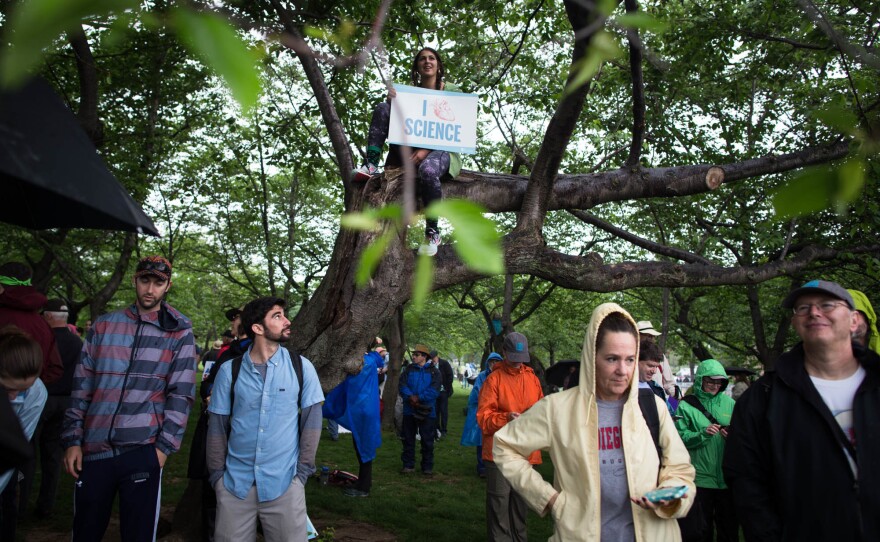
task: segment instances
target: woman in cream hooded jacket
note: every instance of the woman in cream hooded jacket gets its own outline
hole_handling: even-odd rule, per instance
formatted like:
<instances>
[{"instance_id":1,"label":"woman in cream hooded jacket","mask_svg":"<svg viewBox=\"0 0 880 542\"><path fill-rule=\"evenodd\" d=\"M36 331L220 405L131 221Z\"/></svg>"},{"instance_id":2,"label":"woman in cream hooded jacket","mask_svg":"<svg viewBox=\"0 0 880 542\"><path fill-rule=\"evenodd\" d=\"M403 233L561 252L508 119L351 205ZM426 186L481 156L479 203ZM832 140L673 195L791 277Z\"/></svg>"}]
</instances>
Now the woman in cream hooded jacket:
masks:
<instances>
[{"instance_id":1,"label":"woman in cream hooded jacket","mask_svg":"<svg viewBox=\"0 0 880 542\"><path fill-rule=\"evenodd\" d=\"M496 464L508 481L536 512L543 516L552 497L558 494L550 512L556 523L552 541L599 541L602 525L600 514L600 471L598 459L598 414L595 389L595 359L597 332L602 321L611 313L621 313L636 326L630 315L617 304L607 303L595 308L586 333L581 359L579 386L546 397L517 419L496 433L493 451ZM624 455L630 496L637 498L658 487L688 486L687 498L674 501L668 507L649 510L631 503L636 541L681 541L678 523L673 519L686 515L695 497L694 468L665 405L658 398L656 402L660 423L660 442L663 457L661 466L653 440L638 404L638 381L634 376L630 382L621 422ZM556 472L553 484L547 483L526 459L533 450L548 450Z\"/></svg>"}]
</instances>

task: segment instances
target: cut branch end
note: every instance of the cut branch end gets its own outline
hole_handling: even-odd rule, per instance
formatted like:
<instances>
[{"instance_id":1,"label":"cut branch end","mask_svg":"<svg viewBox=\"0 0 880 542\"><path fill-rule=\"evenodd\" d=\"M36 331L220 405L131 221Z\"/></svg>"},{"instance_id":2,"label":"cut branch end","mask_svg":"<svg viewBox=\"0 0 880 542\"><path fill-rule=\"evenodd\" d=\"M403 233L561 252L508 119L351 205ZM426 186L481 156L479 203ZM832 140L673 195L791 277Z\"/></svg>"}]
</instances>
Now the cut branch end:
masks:
<instances>
[{"instance_id":1,"label":"cut branch end","mask_svg":"<svg viewBox=\"0 0 880 542\"><path fill-rule=\"evenodd\" d=\"M724 172L722 168L718 167L711 167L707 172L705 180L707 188L710 190L715 190L723 183L724 179Z\"/></svg>"}]
</instances>

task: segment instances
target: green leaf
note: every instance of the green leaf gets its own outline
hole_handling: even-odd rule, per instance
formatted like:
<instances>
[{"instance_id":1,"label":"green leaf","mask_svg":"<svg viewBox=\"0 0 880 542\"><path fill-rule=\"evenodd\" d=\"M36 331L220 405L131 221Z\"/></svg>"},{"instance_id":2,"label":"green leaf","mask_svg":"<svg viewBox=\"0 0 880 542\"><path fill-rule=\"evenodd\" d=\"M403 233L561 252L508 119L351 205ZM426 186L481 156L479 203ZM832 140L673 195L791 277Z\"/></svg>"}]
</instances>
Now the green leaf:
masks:
<instances>
[{"instance_id":1,"label":"green leaf","mask_svg":"<svg viewBox=\"0 0 880 542\"><path fill-rule=\"evenodd\" d=\"M26 79L28 73L37 67L42 60L44 51L59 36L81 24L84 19L90 16L105 16L111 13L131 9L138 9L140 2L136 0L29 0L16 3L13 11L10 15L8 27L4 31L4 37L11 38L10 45L2 50L0 58L0 83L5 87L18 85Z\"/></svg>"},{"instance_id":2,"label":"green leaf","mask_svg":"<svg viewBox=\"0 0 880 542\"><path fill-rule=\"evenodd\" d=\"M773 202L777 215L787 218L804 215L832 207L839 214L843 214L849 204L859 196L865 184L866 174L865 170L866 164L862 158L853 157L834 167L818 166L806 169L775 193Z\"/></svg>"},{"instance_id":3,"label":"green leaf","mask_svg":"<svg viewBox=\"0 0 880 542\"><path fill-rule=\"evenodd\" d=\"M832 105L819 110L815 110L811 113L824 124L844 134L855 134L858 130L858 121L856 115L848 108L838 105Z\"/></svg>"},{"instance_id":4,"label":"green leaf","mask_svg":"<svg viewBox=\"0 0 880 542\"><path fill-rule=\"evenodd\" d=\"M306 25L304 29L304 34L308 37L319 40L326 40L328 36L328 32L321 28L309 25Z\"/></svg>"},{"instance_id":5,"label":"green leaf","mask_svg":"<svg viewBox=\"0 0 880 542\"><path fill-rule=\"evenodd\" d=\"M416 267L413 282L412 300L414 308L417 312L421 312L430 293L433 282L433 258L426 255L418 255L416 263Z\"/></svg>"},{"instance_id":6,"label":"green leaf","mask_svg":"<svg viewBox=\"0 0 880 542\"><path fill-rule=\"evenodd\" d=\"M591 79L599 70L604 62L609 59L615 58L620 55L622 51L614 38L607 32L603 30L599 32L594 36L584 57L572 66L572 70L576 72L575 76L567 86L563 94L564 97L573 92Z\"/></svg>"},{"instance_id":7,"label":"green leaf","mask_svg":"<svg viewBox=\"0 0 880 542\"><path fill-rule=\"evenodd\" d=\"M866 174L864 161L859 158L851 158L839 166L837 170L837 190L834 195L836 209L838 214L844 214L847 204L853 202L859 195L864 187Z\"/></svg>"},{"instance_id":8,"label":"green leaf","mask_svg":"<svg viewBox=\"0 0 880 542\"><path fill-rule=\"evenodd\" d=\"M603 15L607 17L611 15L616 8L618 4L617 0L599 0L598 5L598 11Z\"/></svg>"},{"instance_id":9,"label":"green leaf","mask_svg":"<svg viewBox=\"0 0 880 542\"><path fill-rule=\"evenodd\" d=\"M776 190L772 199L776 215L785 219L808 214L822 210L830 206L835 186L835 177L827 166L818 166L805 169L785 185Z\"/></svg>"},{"instance_id":10,"label":"green leaf","mask_svg":"<svg viewBox=\"0 0 880 542\"><path fill-rule=\"evenodd\" d=\"M362 231L376 231L380 226L379 222L372 213L365 212L363 213L347 213L342 215L341 220L341 226L344 228Z\"/></svg>"},{"instance_id":11,"label":"green leaf","mask_svg":"<svg viewBox=\"0 0 880 542\"><path fill-rule=\"evenodd\" d=\"M389 244L396 234L396 230L389 229L363 250L355 275L355 282L358 287L362 287L369 281L382 258Z\"/></svg>"},{"instance_id":12,"label":"green leaf","mask_svg":"<svg viewBox=\"0 0 880 542\"><path fill-rule=\"evenodd\" d=\"M398 204L389 204L374 211L376 218L393 220L398 223L402 217L402 207Z\"/></svg>"},{"instance_id":13,"label":"green leaf","mask_svg":"<svg viewBox=\"0 0 880 542\"><path fill-rule=\"evenodd\" d=\"M664 21L659 20L645 12L640 11L623 14L615 19L618 24L623 27L630 28L639 29L656 33L663 33L668 27L668 23Z\"/></svg>"},{"instance_id":14,"label":"green leaf","mask_svg":"<svg viewBox=\"0 0 880 542\"><path fill-rule=\"evenodd\" d=\"M454 227L453 237L455 241L454 247L459 256L466 265L478 272L489 275L500 274L504 272L503 252L500 241L500 237L493 222L484 216L485 211L480 205L468 200L450 199L433 202L425 211L426 216L433 218L445 217Z\"/></svg>"},{"instance_id":15,"label":"green leaf","mask_svg":"<svg viewBox=\"0 0 880 542\"><path fill-rule=\"evenodd\" d=\"M249 110L257 101L262 86L257 66L259 58L254 49L249 48L233 27L223 18L215 14L199 12L186 9L175 9L172 13L173 24L181 40L189 51L199 57L223 79L230 89L233 95L245 111Z\"/></svg>"}]
</instances>

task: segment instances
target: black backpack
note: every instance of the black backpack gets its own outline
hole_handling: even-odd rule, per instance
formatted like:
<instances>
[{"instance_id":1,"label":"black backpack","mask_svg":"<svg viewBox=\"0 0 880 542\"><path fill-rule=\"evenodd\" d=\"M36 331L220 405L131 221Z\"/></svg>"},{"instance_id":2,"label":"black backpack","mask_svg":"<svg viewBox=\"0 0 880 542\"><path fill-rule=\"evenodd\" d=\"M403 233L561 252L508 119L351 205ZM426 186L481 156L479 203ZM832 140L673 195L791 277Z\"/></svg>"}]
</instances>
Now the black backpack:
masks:
<instances>
[{"instance_id":1,"label":"black backpack","mask_svg":"<svg viewBox=\"0 0 880 542\"><path fill-rule=\"evenodd\" d=\"M638 388L638 401L640 409L650 431L657 452L662 464L662 448L659 442L660 427L659 416L655 399L656 395L651 389L645 388Z\"/></svg>"}]
</instances>

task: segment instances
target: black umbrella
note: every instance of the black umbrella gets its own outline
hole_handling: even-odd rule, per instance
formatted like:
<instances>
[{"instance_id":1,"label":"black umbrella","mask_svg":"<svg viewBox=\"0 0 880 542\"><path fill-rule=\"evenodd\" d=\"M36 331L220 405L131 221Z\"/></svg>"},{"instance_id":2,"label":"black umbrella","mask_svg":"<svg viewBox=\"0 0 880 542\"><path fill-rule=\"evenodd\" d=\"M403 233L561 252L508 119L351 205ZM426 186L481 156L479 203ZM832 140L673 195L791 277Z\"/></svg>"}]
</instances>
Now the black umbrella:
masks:
<instances>
[{"instance_id":1,"label":"black umbrella","mask_svg":"<svg viewBox=\"0 0 880 542\"><path fill-rule=\"evenodd\" d=\"M34 79L21 89L0 94L0 183L4 200L0 205L0 221L35 229L71 227L131 231L159 236L154 224L109 171L71 111L63 104L47 83L39 79Z\"/></svg>"},{"instance_id":2,"label":"black umbrella","mask_svg":"<svg viewBox=\"0 0 880 542\"><path fill-rule=\"evenodd\" d=\"M546 369L544 375L547 382L560 388L564 388L565 377L571 374L571 369L574 368L574 373L569 380L569 388L578 384L580 362L577 360L562 360Z\"/></svg>"},{"instance_id":3,"label":"black umbrella","mask_svg":"<svg viewBox=\"0 0 880 542\"><path fill-rule=\"evenodd\" d=\"M734 366L726 367L725 370L728 376L735 376L739 375L752 376L757 375L757 372L752 369Z\"/></svg>"}]
</instances>

